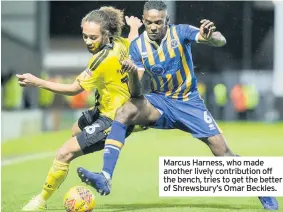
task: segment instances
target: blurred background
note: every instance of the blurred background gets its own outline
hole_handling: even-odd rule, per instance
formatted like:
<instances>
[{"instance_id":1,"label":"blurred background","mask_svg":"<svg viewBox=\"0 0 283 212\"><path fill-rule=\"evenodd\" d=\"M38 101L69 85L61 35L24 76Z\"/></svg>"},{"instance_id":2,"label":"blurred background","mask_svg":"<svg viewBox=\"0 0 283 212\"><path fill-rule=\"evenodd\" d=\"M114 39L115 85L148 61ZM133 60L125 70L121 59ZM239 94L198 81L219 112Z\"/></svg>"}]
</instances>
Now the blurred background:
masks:
<instances>
[{"instance_id":1,"label":"blurred background","mask_svg":"<svg viewBox=\"0 0 283 212\"><path fill-rule=\"evenodd\" d=\"M84 15L90 11L104 5L110 5L124 10L126 16L134 15L141 18L144 1L116 1L112 2L96 1L50 1L1 1L1 91L1 106L2 114L1 137L2 142L25 135L38 133L42 131L55 131L63 129L69 129L80 115L82 111L93 105L95 100L93 92L85 92L74 97L67 97L56 95L44 90L32 88L22 88L18 86L15 74L31 73L39 77L56 82L72 83L76 76L84 70L91 56L86 49L81 34L80 22ZM221 2L213 1L209 2L193 1L167 1L171 23L199 25L200 20L204 18L214 21L218 30L227 38L227 45L222 48L214 48L203 45L194 45L192 49L196 74L199 82L198 86L200 93L214 117L218 120L231 121L244 120L271 123L283 120L283 44L282 40L283 30L279 26L283 21L283 6L281 1L247 1L239 2L225 1ZM147 77L144 81L146 88L145 92L149 90ZM129 30L126 26L122 35L126 37Z\"/></svg>"}]
</instances>

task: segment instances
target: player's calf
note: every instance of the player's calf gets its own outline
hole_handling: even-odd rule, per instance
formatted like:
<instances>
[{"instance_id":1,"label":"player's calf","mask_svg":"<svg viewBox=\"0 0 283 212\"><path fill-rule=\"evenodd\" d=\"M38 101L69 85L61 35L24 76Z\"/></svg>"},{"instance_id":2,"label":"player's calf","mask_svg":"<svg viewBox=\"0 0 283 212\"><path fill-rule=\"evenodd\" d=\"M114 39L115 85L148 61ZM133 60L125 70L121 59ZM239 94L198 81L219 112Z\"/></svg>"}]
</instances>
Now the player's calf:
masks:
<instances>
[{"instance_id":1,"label":"player's calf","mask_svg":"<svg viewBox=\"0 0 283 212\"><path fill-rule=\"evenodd\" d=\"M199 139L201 140L207 144L213 154L213 155L218 156L236 156L236 155L232 153L232 152L228 146L226 141L223 135L222 134L218 134L210 137L204 138Z\"/></svg>"}]
</instances>

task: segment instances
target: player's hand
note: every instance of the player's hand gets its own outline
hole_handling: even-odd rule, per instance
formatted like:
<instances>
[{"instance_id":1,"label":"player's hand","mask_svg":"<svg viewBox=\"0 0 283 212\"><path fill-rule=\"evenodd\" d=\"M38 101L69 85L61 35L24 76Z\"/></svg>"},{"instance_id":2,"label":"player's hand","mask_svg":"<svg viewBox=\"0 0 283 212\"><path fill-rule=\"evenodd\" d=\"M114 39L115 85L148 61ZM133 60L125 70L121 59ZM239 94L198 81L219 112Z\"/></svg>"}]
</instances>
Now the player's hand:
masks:
<instances>
[{"instance_id":1,"label":"player's hand","mask_svg":"<svg viewBox=\"0 0 283 212\"><path fill-rule=\"evenodd\" d=\"M212 34L216 29L216 27L213 22L209 21L211 20L204 19L199 22L201 23L200 30L200 34L204 39L209 40L211 38Z\"/></svg>"},{"instance_id":2,"label":"player's hand","mask_svg":"<svg viewBox=\"0 0 283 212\"><path fill-rule=\"evenodd\" d=\"M131 17L125 16L125 18L127 25L131 27L135 27L140 28L143 24L140 19L134 16L129 16Z\"/></svg>"},{"instance_id":3,"label":"player's hand","mask_svg":"<svg viewBox=\"0 0 283 212\"><path fill-rule=\"evenodd\" d=\"M122 70L129 73L133 73L133 72L137 71L137 67L136 66L131 59L126 59L128 60L125 60L121 62L122 68Z\"/></svg>"},{"instance_id":4,"label":"player's hand","mask_svg":"<svg viewBox=\"0 0 283 212\"><path fill-rule=\"evenodd\" d=\"M40 85L40 80L41 82L40 78L37 77L29 73L26 73L22 75L18 74L16 74L17 79L18 77L18 82L20 86L25 87L39 87Z\"/></svg>"}]
</instances>

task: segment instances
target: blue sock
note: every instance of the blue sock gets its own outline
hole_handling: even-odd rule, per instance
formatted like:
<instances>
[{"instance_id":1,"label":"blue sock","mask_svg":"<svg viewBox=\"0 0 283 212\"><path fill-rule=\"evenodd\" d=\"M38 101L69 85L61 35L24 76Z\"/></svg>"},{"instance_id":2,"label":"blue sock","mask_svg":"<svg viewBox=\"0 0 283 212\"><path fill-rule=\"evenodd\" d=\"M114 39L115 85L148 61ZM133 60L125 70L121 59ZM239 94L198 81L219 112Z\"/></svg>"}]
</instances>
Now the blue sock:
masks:
<instances>
[{"instance_id":1,"label":"blue sock","mask_svg":"<svg viewBox=\"0 0 283 212\"><path fill-rule=\"evenodd\" d=\"M105 142L104 153L104 160L103 171L109 174L112 179L113 172L115 168L117 161L119 157L119 154L124 144L126 135L127 126L119 122L115 121L113 121L111 130Z\"/></svg>"}]
</instances>

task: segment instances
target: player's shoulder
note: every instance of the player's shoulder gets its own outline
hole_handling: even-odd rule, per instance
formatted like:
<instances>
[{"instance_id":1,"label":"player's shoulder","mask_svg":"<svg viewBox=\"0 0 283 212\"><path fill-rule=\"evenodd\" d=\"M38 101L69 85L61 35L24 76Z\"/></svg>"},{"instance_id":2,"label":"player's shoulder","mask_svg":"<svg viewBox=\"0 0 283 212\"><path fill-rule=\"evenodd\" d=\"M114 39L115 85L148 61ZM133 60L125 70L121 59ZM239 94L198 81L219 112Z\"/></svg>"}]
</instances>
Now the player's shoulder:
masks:
<instances>
[{"instance_id":1,"label":"player's shoulder","mask_svg":"<svg viewBox=\"0 0 283 212\"><path fill-rule=\"evenodd\" d=\"M189 24L176 24L178 25L173 25L177 28L176 29L181 31L184 30L194 30L199 28Z\"/></svg>"},{"instance_id":2,"label":"player's shoulder","mask_svg":"<svg viewBox=\"0 0 283 212\"><path fill-rule=\"evenodd\" d=\"M187 28L191 26L188 24L177 24L173 26L178 30L182 30Z\"/></svg>"},{"instance_id":3,"label":"player's shoulder","mask_svg":"<svg viewBox=\"0 0 283 212\"><path fill-rule=\"evenodd\" d=\"M131 44L134 43L132 44L136 43L137 40L142 39L140 38L144 35L142 34L140 35L133 40L132 40Z\"/></svg>"},{"instance_id":4,"label":"player's shoulder","mask_svg":"<svg viewBox=\"0 0 283 212\"><path fill-rule=\"evenodd\" d=\"M189 25L185 24L171 24L169 25L170 31L174 33L174 31L179 35L181 33L183 33L181 32L185 30L184 29Z\"/></svg>"},{"instance_id":5,"label":"player's shoulder","mask_svg":"<svg viewBox=\"0 0 283 212\"><path fill-rule=\"evenodd\" d=\"M145 32L144 32L141 34L133 40L131 42L130 46L130 50L133 50L138 48L138 41L141 41L142 37L143 37Z\"/></svg>"},{"instance_id":6,"label":"player's shoulder","mask_svg":"<svg viewBox=\"0 0 283 212\"><path fill-rule=\"evenodd\" d=\"M177 34L179 38L183 40L183 39L187 39L190 35L192 35L200 30L199 29L199 28L193 26L189 24L177 24L179 25L175 25L176 31ZM193 38L190 39L194 40Z\"/></svg>"},{"instance_id":7,"label":"player's shoulder","mask_svg":"<svg viewBox=\"0 0 283 212\"><path fill-rule=\"evenodd\" d=\"M115 38L113 39L114 43L121 44L122 45L129 46L130 43L128 39L118 36L117 37L113 37Z\"/></svg>"},{"instance_id":8,"label":"player's shoulder","mask_svg":"<svg viewBox=\"0 0 283 212\"><path fill-rule=\"evenodd\" d=\"M104 49L100 51L91 57L91 58L88 65L88 69L92 71L96 70L98 67L105 63L107 63L107 61L111 58L110 49Z\"/></svg>"}]
</instances>

